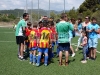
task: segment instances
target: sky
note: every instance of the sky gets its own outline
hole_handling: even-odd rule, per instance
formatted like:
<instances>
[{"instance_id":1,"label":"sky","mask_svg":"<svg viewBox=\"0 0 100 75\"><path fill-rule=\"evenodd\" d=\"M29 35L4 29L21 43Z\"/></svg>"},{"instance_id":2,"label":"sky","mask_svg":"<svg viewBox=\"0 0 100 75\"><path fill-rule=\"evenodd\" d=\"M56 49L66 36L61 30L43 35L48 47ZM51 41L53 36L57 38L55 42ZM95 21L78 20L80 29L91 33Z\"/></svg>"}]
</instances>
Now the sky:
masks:
<instances>
[{"instance_id":1,"label":"sky","mask_svg":"<svg viewBox=\"0 0 100 75\"><path fill-rule=\"evenodd\" d=\"M26 9L26 0L0 0L0 10L4 10L15 9ZM50 0L50 10L62 11L64 8L64 0ZM76 10L85 0L65 0L65 9L68 10L72 9L74 6ZM40 9L43 9L48 10L49 8L49 0L39 0L39 5ZM33 9L38 9L38 0L33 0ZM27 7L28 9L32 8L32 4L31 6L32 3L32 0L27 0Z\"/></svg>"}]
</instances>

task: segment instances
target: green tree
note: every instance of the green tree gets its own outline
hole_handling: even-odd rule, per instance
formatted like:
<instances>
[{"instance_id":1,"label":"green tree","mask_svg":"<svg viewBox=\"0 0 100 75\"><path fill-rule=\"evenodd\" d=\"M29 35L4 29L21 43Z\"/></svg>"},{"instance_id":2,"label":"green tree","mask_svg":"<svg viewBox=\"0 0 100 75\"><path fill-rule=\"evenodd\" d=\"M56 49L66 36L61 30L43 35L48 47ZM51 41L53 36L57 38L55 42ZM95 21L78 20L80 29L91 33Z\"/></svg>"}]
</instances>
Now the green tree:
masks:
<instances>
[{"instance_id":1,"label":"green tree","mask_svg":"<svg viewBox=\"0 0 100 75\"><path fill-rule=\"evenodd\" d=\"M8 15L8 18L12 19L16 19L16 18L13 14L9 14L11 15Z\"/></svg>"},{"instance_id":2,"label":"green tree","mask_svg":"<svg viewBox=\"0 0 100 75\"><path fill-rule=\"evenodd\" d=\"M91 17L93 17L97 18L97 22L100 26L100 10L96 11L95 13L93 13Z\"/></svg>"},{"instance_id":3,"label":"green tree","mask_svg":"<svg viewBox=\"0 0 100 75\"><path fill-rule=\"evenodd\" d=\"M33 12L32 15L33 21L38 21L38 14ZM39 19L41 16L41 14L39 14Z\"/></svg>"},{"instance_id":4,"label":"green tree","mask_svg":"<svg viewBox=\"0 0 100 75\"><path fill-rule=\"evenodd\" d=\"M78 14L77 11L77 9L76 11L74 6L68 13L67 11L68 16L71 18L76 18L76 20L78 16L76 15Z\"/></svg>"},{"instance_id":5,"label":"green tree","mask_svg":"<svg viewBox=\"0 0 100 75\"><path fill-rule=\"evenodd\" d=\"M55 19L56 18L56 14L53 12L51 12L50 14L50 18L51 17Z\"/></svg>"},{"instance_id":6,"label":"green tree","mask_svg":"<svg viewBox=\"0 0 100 75\"><path fill-rule=\"evenodd\" d=\"M83 18L87 16L91 16L93 14L89 9L85 12L83 12L84 16L83 14Z\"/></svg>"},{"instance_id":7,"label":"green tree","mask_svg":"<svg viewBox=\"0 0 100 75\"><path fill-rule=\"evenodd\" d=\"M94 12L96 11L96 7L97 9L99 4L100 5L98 0L85 0L82 4L81 6L80 4L79 11L81 13L85 12L83 11L92 10L90 11Z\"/></svg>"}]
</instances>

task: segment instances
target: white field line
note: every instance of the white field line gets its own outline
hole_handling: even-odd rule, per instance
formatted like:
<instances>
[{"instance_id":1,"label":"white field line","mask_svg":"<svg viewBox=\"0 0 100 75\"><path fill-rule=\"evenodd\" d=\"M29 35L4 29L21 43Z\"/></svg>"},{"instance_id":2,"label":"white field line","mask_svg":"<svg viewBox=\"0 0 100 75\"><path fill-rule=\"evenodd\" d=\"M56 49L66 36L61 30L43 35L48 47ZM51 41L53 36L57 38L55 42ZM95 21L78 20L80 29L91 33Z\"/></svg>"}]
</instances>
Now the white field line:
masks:
<instances>
[{"instance_id":1,"label":"white field line","mask_svg":"<svg viewBox=\"0 0 100 75\"><path fill-rule=\"evenodd\" d=\"M95 51L98 53L100 53L99 51Z\"/></svg>"},{"instance_id":2,"label":"white field line","mask_svg":"<svg viewBox=\"0 0 100 75\"><path fill-rule=\"evenodd\" d=\"M17 41L0 41L1 43L5 42L3 43L15 42Z\"/></svg>"},{"instance_id":3,"label":"white field line","mask_svg":"<svg viewBox=\"0 0 100 75\"><path fill-rule=\"evenodd\" d=\"M3 26L0 25L0 27L11 27L9 28L13 27L13 25Z\"/></svg>"},{"instance_id":4,"label":"white field line","mask_svg":"<svg viewBox=\"0 0 100 75\"><path fill-rule=\"evenodd\" d=\"M16 33L14 32L0 32L1 33Z\"/></svg>"},{"instance_id":5,"label":"white field line","mask_svg":"<svg viewBox=\"0 0 100 75\"><path fill-rule=\"evenodd\" d=\"M77 46L77 44L75 43L73 43L70 45ZM100 53L100 51L95 51L98 53ZM81 47L80 45L79 47Z\"/></svg>"}]
</instances>

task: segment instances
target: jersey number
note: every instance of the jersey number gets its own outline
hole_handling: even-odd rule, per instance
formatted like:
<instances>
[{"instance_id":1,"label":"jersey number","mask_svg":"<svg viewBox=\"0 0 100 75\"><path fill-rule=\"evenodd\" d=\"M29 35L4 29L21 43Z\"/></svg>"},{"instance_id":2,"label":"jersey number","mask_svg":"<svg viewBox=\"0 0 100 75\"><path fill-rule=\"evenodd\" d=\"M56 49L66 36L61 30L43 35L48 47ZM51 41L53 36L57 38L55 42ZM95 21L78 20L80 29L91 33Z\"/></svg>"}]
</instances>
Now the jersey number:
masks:
<instances>
[{"instance_id":1,"label":"jersey number","mask_svg":"<svg viewBox=\"0 0 100 75\"><path fill-rule=\"evenodd\" d=\"M42 39L45 40L47 40L49 37L49 33L46 34L45 31L42 35Z\"/></svg>"}]
</instances>

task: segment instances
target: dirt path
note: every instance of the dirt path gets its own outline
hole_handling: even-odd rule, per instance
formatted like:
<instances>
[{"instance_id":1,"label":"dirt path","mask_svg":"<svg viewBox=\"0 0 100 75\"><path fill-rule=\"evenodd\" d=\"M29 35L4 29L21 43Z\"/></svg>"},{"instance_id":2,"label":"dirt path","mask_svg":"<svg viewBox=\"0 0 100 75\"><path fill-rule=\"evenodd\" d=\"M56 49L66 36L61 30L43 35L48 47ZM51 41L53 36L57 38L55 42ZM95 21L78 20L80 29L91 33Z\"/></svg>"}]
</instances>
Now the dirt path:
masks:
<instances>
[{"instance_id":1,"label":"dirt path","mask_svg":"<svg viewBox=\"0 0 100 75\"><path fill-rule=\"evenodd\" d=\"M0 27L13 27L15 25L13 23L9 22L0 22Z\"/></svg>"}]
</instances>

